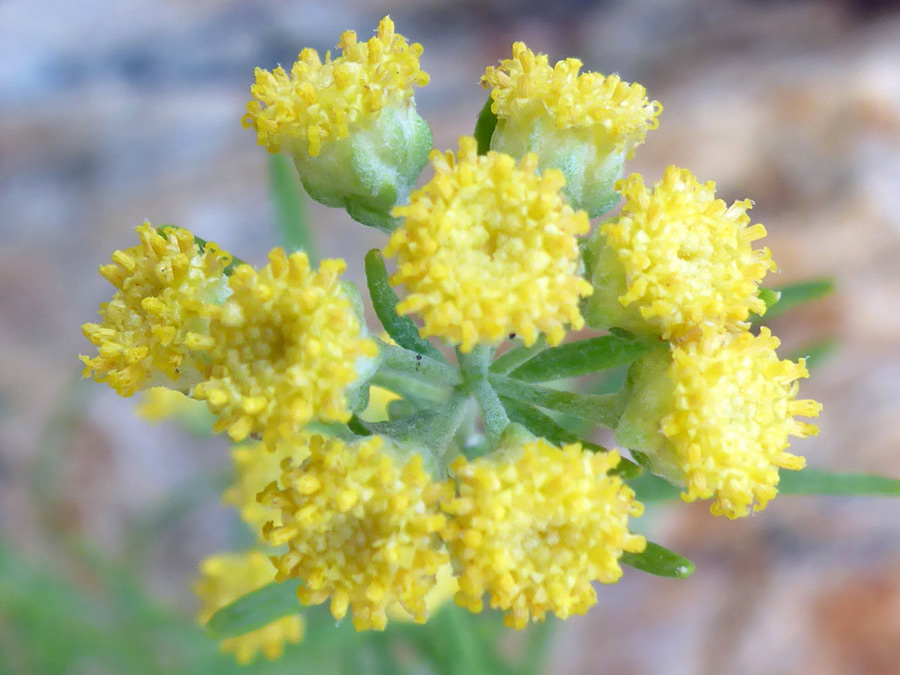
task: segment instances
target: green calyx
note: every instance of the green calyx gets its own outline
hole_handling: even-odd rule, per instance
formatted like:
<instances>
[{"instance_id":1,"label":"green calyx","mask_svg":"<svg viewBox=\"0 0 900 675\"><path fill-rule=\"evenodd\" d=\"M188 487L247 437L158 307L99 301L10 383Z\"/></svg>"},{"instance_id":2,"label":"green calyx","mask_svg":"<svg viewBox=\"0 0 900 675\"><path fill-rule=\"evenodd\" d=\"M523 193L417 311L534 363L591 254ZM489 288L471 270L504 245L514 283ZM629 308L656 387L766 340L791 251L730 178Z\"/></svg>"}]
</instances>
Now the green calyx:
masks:
<instances>
[{"instance_id":1,"label":"green calyx","mask_svg":"<svg viewBox=\"0 0 900 675\"><path fill-rule=\"evenodd\" d=\"M322 144L320 155L314 157L304 154L296 154L293 158L304 188L313 199L327 206L343 208L358 222L389 232L396 228L397 222L390 214L393 207L406 201L419 175L426 164L433 140L430 128L418 114L414 104L410 103L383 109L380 114L364 126L354 128L348 137Z\"/></svg>"},{"instance_id":2,"label":"green calyx","mask_svg":"<svg viewBox=\"0 0 900 675\"><path fill-rule=\"evenodd\" d=\"M657 349L646 354L631 365L625 386L620 394L621 412L615 432L616 441L630 450L636 459L654 473L664 477L671 482L681 485L682 479L681 472L669 442L660 431L660 421L671 407L671 401L674 394L672 381L669 375L671 356L669 350Z\"/></svg>"},{"instance_id":3,"label":"green calyx","mask_svg":"<svg viewBox=\"0 0 900 675\"><path fill-rule=\"evenodd\" d=\"M613 144L602 129L588 128L559 129L551 119L538 115L529 120L518 120L514 123L505 119L499 119L491 137L491 149L521 158L528 153L537 153L539 160L539 170L554 168L562 171L566 181L563 191L574 209L586 211L590 217L600 216L614 207L620 199L614 184L623 175L625 154Z\"/></svg>"},{"instance_id":4,"label":"green calyx","mask_svg":"<svg viewBox=\"0 0 900 675\"><path fill-rule=\"evenodd\" d=\"M587 324L597 330L608 330L614 328L626 330L635 335L647 338L658 336L659 330L643 318L635 303L625 307L618 299L628 291L625 270L614 248L608 245L602 225L596 228L582 249L587 277L594 289L593 293L582 302L581 310Z\"/></svg>"}]
</instances>

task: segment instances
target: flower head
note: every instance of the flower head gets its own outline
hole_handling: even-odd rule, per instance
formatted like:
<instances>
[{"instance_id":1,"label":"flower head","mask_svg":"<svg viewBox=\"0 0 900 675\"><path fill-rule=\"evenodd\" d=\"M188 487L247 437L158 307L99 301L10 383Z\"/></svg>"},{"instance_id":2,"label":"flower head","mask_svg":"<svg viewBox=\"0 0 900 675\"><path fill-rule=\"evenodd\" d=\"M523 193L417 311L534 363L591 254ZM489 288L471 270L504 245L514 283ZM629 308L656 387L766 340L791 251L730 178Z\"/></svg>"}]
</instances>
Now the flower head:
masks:
<instances>
[{"instance_id":1,"label":"flower head","mask_svg":"<svg viewBox=\"0 0 900 675\"><path fill-rule=\"evenodd\" d=\"M686 487L684 501L713 498L712 513L733 518L747 515L751 507L759 511L777 494L778 468L797 470L803 468L805 460L786 451L789 435L803 438L818 433L816 426L795 420L794 416L817 417L822 405L812 400L796 400L799 379L809 376L802 359L796 363L778 358L775 351L780 342L763 326L758 337L746 332L737 334L711 333L698 340L673 346L670 356L656 352L636 364L630 376L632 388L616 434L619 441L646 455L653 470Z\"/></svg>"},{"instance_id":2,"label":"flower head","mask_svg":"<svg viewBox=\"0 0 900 675\"><path fill-rule=\"evenodd\" d=\"M232 257L211 243L198 246L192 233L184 229L168 227L160 232L147 223L136 228L141 244L112 254L112 263L100 267L100 274L118 289L111 301L100 306L101 323L87 323L82 326L83 333L98 349L98 356L80 356L85 366L84 374L100 382L107 382L121 396L130 396L140 389L156 385L188 380L194 375L193 360L184 339L188 331L204 331L207 303L221 300L227 288L224 272Z\"/></svg>"},{"instance_id":3,"label":"flower head","mask_svg":"<svg viewBox=\"0 0 900 675\"><path fill-rule=\"evenodd\" d=\"M318 604L331 597L331 613L340 621L350 609L357 630L386 627L386 608L397 600L420 623L427 617L426 595L436 585L435 573L450 560L440 545L437 534L446 520L437 507L444 488L425 473L421 455L413 454L405 464L397 462L378 436L369 437L352 446L334 438L311 437L309 448L312 455L301 465L287 464L279 484L271 484L259 497L264 506L281 510L281 525L271 524L263 531L270 546L287 546L287 551L275 558L279 578L298 578L304 581L297 594L303 604Z\"/></svg>"},{"instance_id":4,"label":"flower head","mask_svg":"<svg viewBox=\"0 0 900 675\"><path fill-rule=\"evenodd\" d=\"M621 575L618 559L624 551L641 552L646 544L643 537L628 533L628 516L639 516L643 508L620 478L607 474L620 461L617 453L590 453L576 443L559 449L540 438L517 448L509 457L474 460L457 459L452 465L459 487L457 496L445 501L444 508L450 519L443 535L460 570L458 603L477 613L482 610L482 594L488 592L491 606L506 611L506 625L522 629L530 619L542 621L549 610L562 618L583 613L597 601L591 582L615 583Z\"/></svg>"},{"instance_id":5,"label":"flower head","mask_svg":"<svg viewBox=\"0 0 900 675\"><path fill-rule=\"evenodd\" d=\"M591 287L579 274L580 255L576 235L588 232L588 217L567 205L559 192L564 180L560 172L552 170L536 175L536 157L528 155L518 167L512 157L493 152L478 157L474 138L462 137L458 154L433 152L431 158L436 174L423 188L414 192L409 205L395 208L393 214L404 217L403 225L393 234L384 254L397 257L397 272L390 281L407 286L408 296L396 307L399 314L421 313L424 321L422 336L437 335L469 351L477 344L492 344L514 331L530 346L543 331L552 345L562 341L566 323L577 329L584 325L578 308L579 300L591 292Z\"/></svg>"},{"instance_id":6,"label":"flower head","mask_svg":"<svg viewBox=\"0 0 900 675\"><path fill-rule=\"evenodd\" d=\"M641 176L635 173L618 185L627 200L620 215L602 226L592 243L596 258L594 277L595 293L586 312L589 322L596 327L616 326L640 334L654 334L669 340L696 337L702 328L738 330L745 328L749 312L763 314L766 304L758 297L759 283L774 266L768 248L753 249L751 243L767 235L762 224L751 225L746 211L752 206L748 199L728 206L715 196L715 182L700 183L689 170L671 166L652 190L646 187Z\"/></svg>"},{"instance_id":7,"label":"flower head","mask_svg":"<svg viewBox=\"0 0 900 675\"><path fill-rule=\"evenodd\" d=\"M200 565L201 577L193 588L203 604L198 619L204 625L216 611L245 595L274 581L275 570L268 557L257 550L239 554L224 554L207 557ZM274 660L282 655L286 643L299 643L303 636L304 622L299 614L283 617L246 634L226 639L221 642L222 650L233 653L239 663L246 664L252 661L261 651L267 659Z\"/></svg>"},{"instance_id":8,"label":"flower head","mask_svg":"<svg viewBox=\"0 0 900 675\"><path fill-rule=\"evenodd\" d=\"M263 432L263 441L272 446L279 438L289 438L310 420L345 421L350 418L346 390L358 377L359 360L377 355L376 343L364 336L364 329L356 315L350 297L338 278L346 264L341 260L324 260L317 271L311 270L306 253L298 252L288 256L279 247L270 252L268 265L258 271L247 265L238 266L228 280L233 295L210 314L209 335L190 335L193 348L207 350L209 378L195 387L192 396L207 402L212 412L220 416L215 430L227 430L233 440L240 441L252 432Z\"/></svg>"},{"instance_id":9,"label":"flower head","mask_svg":"<svg viewBox=\"0 0 900 675\"><path fill-rule=\"evenodd\" d=\"M607 211L620 200L613 186L622 173L624 162L643 141L648 131L656 128L661 105L648 101L643 85L625 83L616 75L606 76L593 72L580 73L581 61L570 58L550 66L546 55L533 53L522 43L514 43L512 58L502 61L499 67L488 67L482 79L483 86L491 88L492 110L498 118L491 139L491 148L520 158L529 152L537 153L540 169L555 168L563 172L566 182L563 190L572 205L594 217Z\"/></svg>"},{"instance_id":10,"label":"flower head","mask_svg":"<svg viewBox=\"0 0 900 675\"><path fill-rule=\"evenodd\" d=\"M255 72L256 82L250 89L254 99L249 102L243 122L257 131L259 144L276 153L282 150L317 157L323 144L348 137L353 128L378 115L383 108L407 103L413 95L413 87L426 85L430 77L418 67L422 48L417 42L410 45L404 37L394 31L394 24L388 16L380 22L376 35L366 42L358 42L355 31L345 31L337 44L343 55L333 59L327 52L323 63L315 49L302 50L289 75L281 66L271 72L258 68Z\"/></svg>"},{"instance_id":11,"label":"flower head","mask_svg":"<svg viewBox=\"0 0 900 675\"><path fill-rule=\"evenodd\" d=\"M594 72L579 73L583 63L573 57L550 66L547 55L533 53L524 43L516 42L512 48L512 58L503 60L499 67L488 67L482 79L483 86L491 88L492 110L502 120L513 120L517 125L534 118L547 118L559 129L589 128L606 144L630 155L635 146L643 142L648 130L656 128L661 107L658 102L648 102L644 86L624 82L616 75L605 76Z\"/></svg>"},{"instance_id":12,"label":"flower head","mask_svg":"<svg viewBox=\"0 0 900 675\"><path fill-rule=\"evenodd\" d=\"M286 458L299 465L309 454L307 434L301 434L294 438L282 440L269 447L260 442L250 443L233 447L232 454L235 470L234 482L223 492L223 500L237 508L242 521L248 525L262 538L262 528L268 522L274 522L275 526L282 523L279 509L263 506L256 497L270 484L279 479L282 473L282 464Z\"/></svg>"}]
</instances>

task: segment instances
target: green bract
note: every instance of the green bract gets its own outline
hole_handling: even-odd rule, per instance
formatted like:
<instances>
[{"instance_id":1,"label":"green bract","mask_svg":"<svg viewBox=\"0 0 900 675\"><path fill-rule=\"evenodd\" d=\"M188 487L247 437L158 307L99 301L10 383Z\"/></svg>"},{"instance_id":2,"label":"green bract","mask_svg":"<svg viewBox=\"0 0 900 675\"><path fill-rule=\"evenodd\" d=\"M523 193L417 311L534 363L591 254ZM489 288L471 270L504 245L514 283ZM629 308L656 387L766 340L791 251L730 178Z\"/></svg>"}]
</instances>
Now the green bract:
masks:
<instances>
[{"instance_id":1,"label":"green bract","mask_svg":"<svg viewBox=\"0 0 900 675\"><path fill-rule=\"evenodd\" d=\"M613 208L619 200L619 195L615 190L615 183L622 176L626 153L611 144L607 146L597 146L595 142L596 132L591 128L575 129L559 129L548 119L537 117L531 126L502 119L498 120L491 139L490 149L520 158L527 153L537 153L539 160L539 169L556 168L562 172L566 181L563 191L574 208L586 211L591 218L601 215Z\"/></svg>"},{"instance_id":2,"label":"green bract","mask_svg":"<svg viewBox=\"0 0 900 675\"><path fill-rule=\"evenodd\" d=\"M425 164L432 146L432 136L429 126L418 114L413 104L383 108L380 114L354 130L348 137L323 143L319 155L295 154L293 158L304 188L313 199L327 206L343 208L358 222L387 231L394 230L395 221L390 214L392 207L405 202Z\"/></svg>"}]
</instances>

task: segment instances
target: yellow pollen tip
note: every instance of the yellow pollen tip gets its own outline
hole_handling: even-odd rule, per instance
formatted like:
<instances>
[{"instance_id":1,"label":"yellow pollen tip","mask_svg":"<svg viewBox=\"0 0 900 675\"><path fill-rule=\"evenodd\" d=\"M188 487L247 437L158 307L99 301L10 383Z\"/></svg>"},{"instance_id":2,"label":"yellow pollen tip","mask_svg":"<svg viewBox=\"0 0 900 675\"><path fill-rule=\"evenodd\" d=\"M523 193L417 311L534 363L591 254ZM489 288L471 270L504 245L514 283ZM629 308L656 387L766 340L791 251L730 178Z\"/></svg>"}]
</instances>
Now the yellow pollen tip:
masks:
<instances>
[{"instance_id":1,"label":"yellow pollen tip","mask_svg":"<svg viewBox=\"0 0 900 675\"><path fill-rule=\"evenodd\" d=\"M300 150L312 156L319 156L321 144L347 137L352 127L378 114L383 107L407 104L413 94L413 87L427 85L429 77L418 65L422 47L417 43L409 44L405 38L394 30L394 24L388 16L380 22L375 36L365 42L358 42L354 31L347 31L342 35L338 46L343 52L333 60L327 53L324 63L313 49L304 49L288 73L280 67L271 72L258 68L243 123L257 132L258 142L273 152Z\"/></svg>"},{"instance_id":2,"label":"yellow pollen tip","mask_svg":"<svg viewBox=\"0 0 900 675\"><path fill-rule=\"evenodd\" d=\"M499 67L488 67L482 79L483 86L491 89L492 109L497 116L514 124L546 116L559 129L590 128L620 150L630 154L636 145L642 143L648 131L657 128L662 106L657 102L648 100L644 86L624 82L616 75L604 75L592 72L580 73L582 62L571 57L550 66L547 55L534 53L524 43L515 42L512 49L512 58L503 60Z\"/></svg>"}]
</instances>

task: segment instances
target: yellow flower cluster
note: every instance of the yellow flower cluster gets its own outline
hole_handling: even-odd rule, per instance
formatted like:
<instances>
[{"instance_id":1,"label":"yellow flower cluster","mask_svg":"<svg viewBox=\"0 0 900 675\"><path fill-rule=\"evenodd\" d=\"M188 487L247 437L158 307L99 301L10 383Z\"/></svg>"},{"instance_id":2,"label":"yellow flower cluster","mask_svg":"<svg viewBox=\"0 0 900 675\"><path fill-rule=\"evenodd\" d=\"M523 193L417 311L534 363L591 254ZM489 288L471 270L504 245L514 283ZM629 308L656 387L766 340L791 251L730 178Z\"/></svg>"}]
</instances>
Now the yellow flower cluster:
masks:
<instances>
[{"instance_id":1,"label":"yellow flower cluster","mask_svg":"<svg viewBox=\"0 0 900 675\"><path fill-rule=\"evenodd\" d=\"M820 406L812 401L795 401L798 378L808 376L803 365L779 360L775 352L778 342L765 328L758 338L748 332L749 313L764 314L766 305L759 296L759 283L775 267L768 248L754 249L751 244L767 235L762 224L750 224L748 199L729 206L715 196L715 182L700 183L691 172L671 165L651 191L637 173L617 185L627 200L620 215L603 224L588 249L601 246L592 252L594 293L584 311L593 327L619 327L640 335L657 336L671 342L668 358L646 357L632 370L635 386L616 433L620 443L646 455L655 471L686 487L685 500L713 498L712 513L733 518L747 515L751 505L760 510L777 492L778 468L801 469L805 461L786 452L789 434L804 437L816 432L813 426L793 421L793 415L816 416Z\"/></svg>"},{"instance_id":2,"label":"yellow flower cluster","mask_svg":"<svg viewBox=\"0 0 900 675\"><path fill-rule=\"evenodd\" d=\"M82 326L83 334L99 349L96 357L80 356L85 366L84 375L109 384L121 396L130 396L140 389L159 384L188 381L185 391L194 381L194 364L184 340L189 331L201 330L205 323L206 303L221 299L226 289L224 272L232 257L211 243L199 248L191 232L177 228L165 228L161 233L145 222L136 229L141 244L112 254L112 263L100 267L100 274L118 289L110 302L102 304L99 311L103 323L87 323Z\"/></svg>"},{"instance_id":3,"label":"yellow flower cluster","mask_svg":"<svg viewBox=\"0 0 900 675\"><path fill-rule=\"evenodd\" d=\"M670 442L687 488L683 498L687 501L715 497L711 512L733 518L747 515L751 506L758 511L777 494L778 468L798 470L805 466L805 459L786 452L790 435L802 438L818 433L816 426L794 420L794 416L817 417L822 405L812 400L795 400L798 387L796 380L809 376L802 359L799 363L778 359L775 350L780 342L763 326L758 337L744 331L734 336L711 334L698 341L687 342L674 348L669 373L673 393L660 423L660 431Z\"/></svg>"},{"instance_id":4,"label":"yellow flower cluster","mask_svg":"<svg viewBox=\"0 0 900 675\"><path fill-rule=\"evenodd\" d=\"M328 52L323 63L315 49L303 49L288 75L281 66L270 72L257 67L251 93L255 100L249 101L243 122L245 127L253 127L257 132L259 144L267 147L272 154L284 150L318 157L321 144L348 137L352 128L375 116L385 107L406 103L412 97L414 85L425 86L430 77L418 66L423 47L416 43L410 45L403 36L394 32L394 23L386 16L379 24L376 36L366 42L358 43L355 31L345 31L337 45L343 54L333 60Z\"/></svg>"},{"instance_id":5,"label":"yellow flower cluster","mask_svg":"<svg viewBox=\"0 0 900 675\"><path fill-rule=\"evenodd\" d=\"M274 581L275 569L267 557L259 551L251 551L246 553L217 555L206 558L200 566L201 577L195 585L194 589L202 604L198 619L204 625L218 610L245 595ZM268 659L272 660L281 657L286 643L299 643L303 636L304 626L303 617L298 614L283 617L249 633L223 640L220 645L223 651L231 652L240 664L250 663L260 651Z\"/></svg>"},{"instance_id":6,"label":"yellow flower cluster","mask_svg":"<svg viewBox=\"0 0 900 675\"><path fill-rule=\"evenodd\" d=\"M331 597L330 612L340 621L350 609L356 629L385 629L387 607L397 601L420 623L427 619L426 594L436 585L435 573L450 560L440 546L438 534L446 520L437 507L446 487L433 481L423 468L422 455L414 454L402 465L394 459L380 437L373 436L349 445L338 439L312 436L309 442L310 457L301 465L286 464L280 483L269 485L259 498L264 506L280 510L281 524L268 524L264 529L265 538L271 546L287 546L287 551L274 558L280 579L298 578L304 581L297 594L303 604L318 604Z\"/></svg>"},{"instance_id":7,"label":"yellow flower cluster","mask_svg":"<svg viewBox=\"0 0 900 675\"><path fill-rule=\"evenodd\" d=\"M597 265L598 285L609 279L609 287L595 296L593 303L620 303L627 311L608 310L616 316L617 325L639 334L653 334L672 340L697 337L701 330L744 330L749 313L764 314L765 304L758 296L760 282L770 270L775 270L768 248L752 249L752 243L767 234L762 224L751 225L746 211L752 206L748 199L728 206L715 196L715 182L700 183L690 171L670 165L652 191L645 186L642 176L634 174L617 185L626 200L621 214L600 227L606 248Z\"/></svg>"},{"instance_id":8,"label":"yellow flower cluster","mask_svg":"<svg viewBox=\"0 0 900 675\"><path fill-rule=\"evenodd\" d=\"M484 458L469 462L460 457L451 465L459 484L458 495L445 501L444 510L451 516L443 535L460 570L458 603L474 612L481 612L483 593L488 592L491 606L506 611L506 625L522 629L530 619L542 621L549 610L562 618L583 613L597 601L591 582L615 583L621 575L618 559L624 551L639 552L645 548L645 538L628 533L628 516L639 516L644 508L620 479L607 473L620 462L618 453L590 453L576 443L559 449L540 439L516 448L511 456Z\"/></svg>"},{"instance_id":9,"label":"yellow flower cluster","mask_svg":"<svg viewBox=\"0 0 900 675\"><path fill-rule=\"evenodd\" d=\"M240 445L233 448L232 455L235 471L235 476L233 481L223 494L223 501L234 506L238 511L242 521L261 537L262 529L267 522L273 522L276 526L281 524L280 514L278 510L262 505L256 497L271 483L278 480L282 473L281 463L287 458L298 465L309 456L308 434L301 434L294 438L277 443L269 447L259 442Z\"/></svg>"},{"instance_id":10,"label":"yellow flower cluster","mask_svg":"<svg viewBox=\"0 0 900 675\"><path fill-rule=\"evenodd\" d=\"M550 66L547 55L533 53L524 43L515 42L512 49L512 58L503 60L499 67L488 67L482 79L483 86L491 88L492 109L499 119L524 120L548 117L557 128L590 128L603 138L610 151L614 148L630 155L635 147L642 143L648 131L657 127L657 118L663 107L657 102L648 102L644 86L624 82L616 75L605 76L594 72L579 73L583 62L573 57Z\"/></svg>"},{"instance_id":11,"label":"yellow flower cluster","mask_svg":"<svg viewBox=\"0 0 900 675\"><path fill-rule=\"evenodd\" d=\"M346 266L342 260L324 260L317 271L312 270L305 252L287 256L281 248L270 251L269 264L258 271L247 265L239 265L228 279L232 294L224 304L210 309L209 333L188 336L189 347L207 352L209 377L194 388L193 397L206 401L213 412L220 416L215 431L226 430L233 440L241 441L251 433L262 432L264 442L271 446L280 439L289 438L312 419L343 422L350 418L345 389L358 378L358 360L377 355L377 344L364 336L364 329L353 310L351 300L338 278Z\"/></svg>"},{"instance_id":12,"label":"yellow flower cluster","mask_svg":"<svg viewBox=\"0 0 900 675\"><path fill-rule=\"evenodd\" d=\"M578 301L591 293L591 285L579 275L580 254L576 235L585 234L589 227L587 216L568 207L560 193L564 180L556 169L537 175L535 155L526 156L518 167L510 156L492 152L478 157L474 138L462 137L458 154L433 152L430 158L436 174L425 186L411 195L410 205L394 208L394 215L405 218L401 227L393 233L384 255L397 257L397 271L390 282L407 286L408 296L396 307L399 314L421 313L423 319L422 336L438 335L468 352L477 344L493 344L513 332L521 336L527 346L535 342L540 331L546 333L550 345L562 341L567 323L577 330L583 326Z\"/></svg>"}]
</instances>

